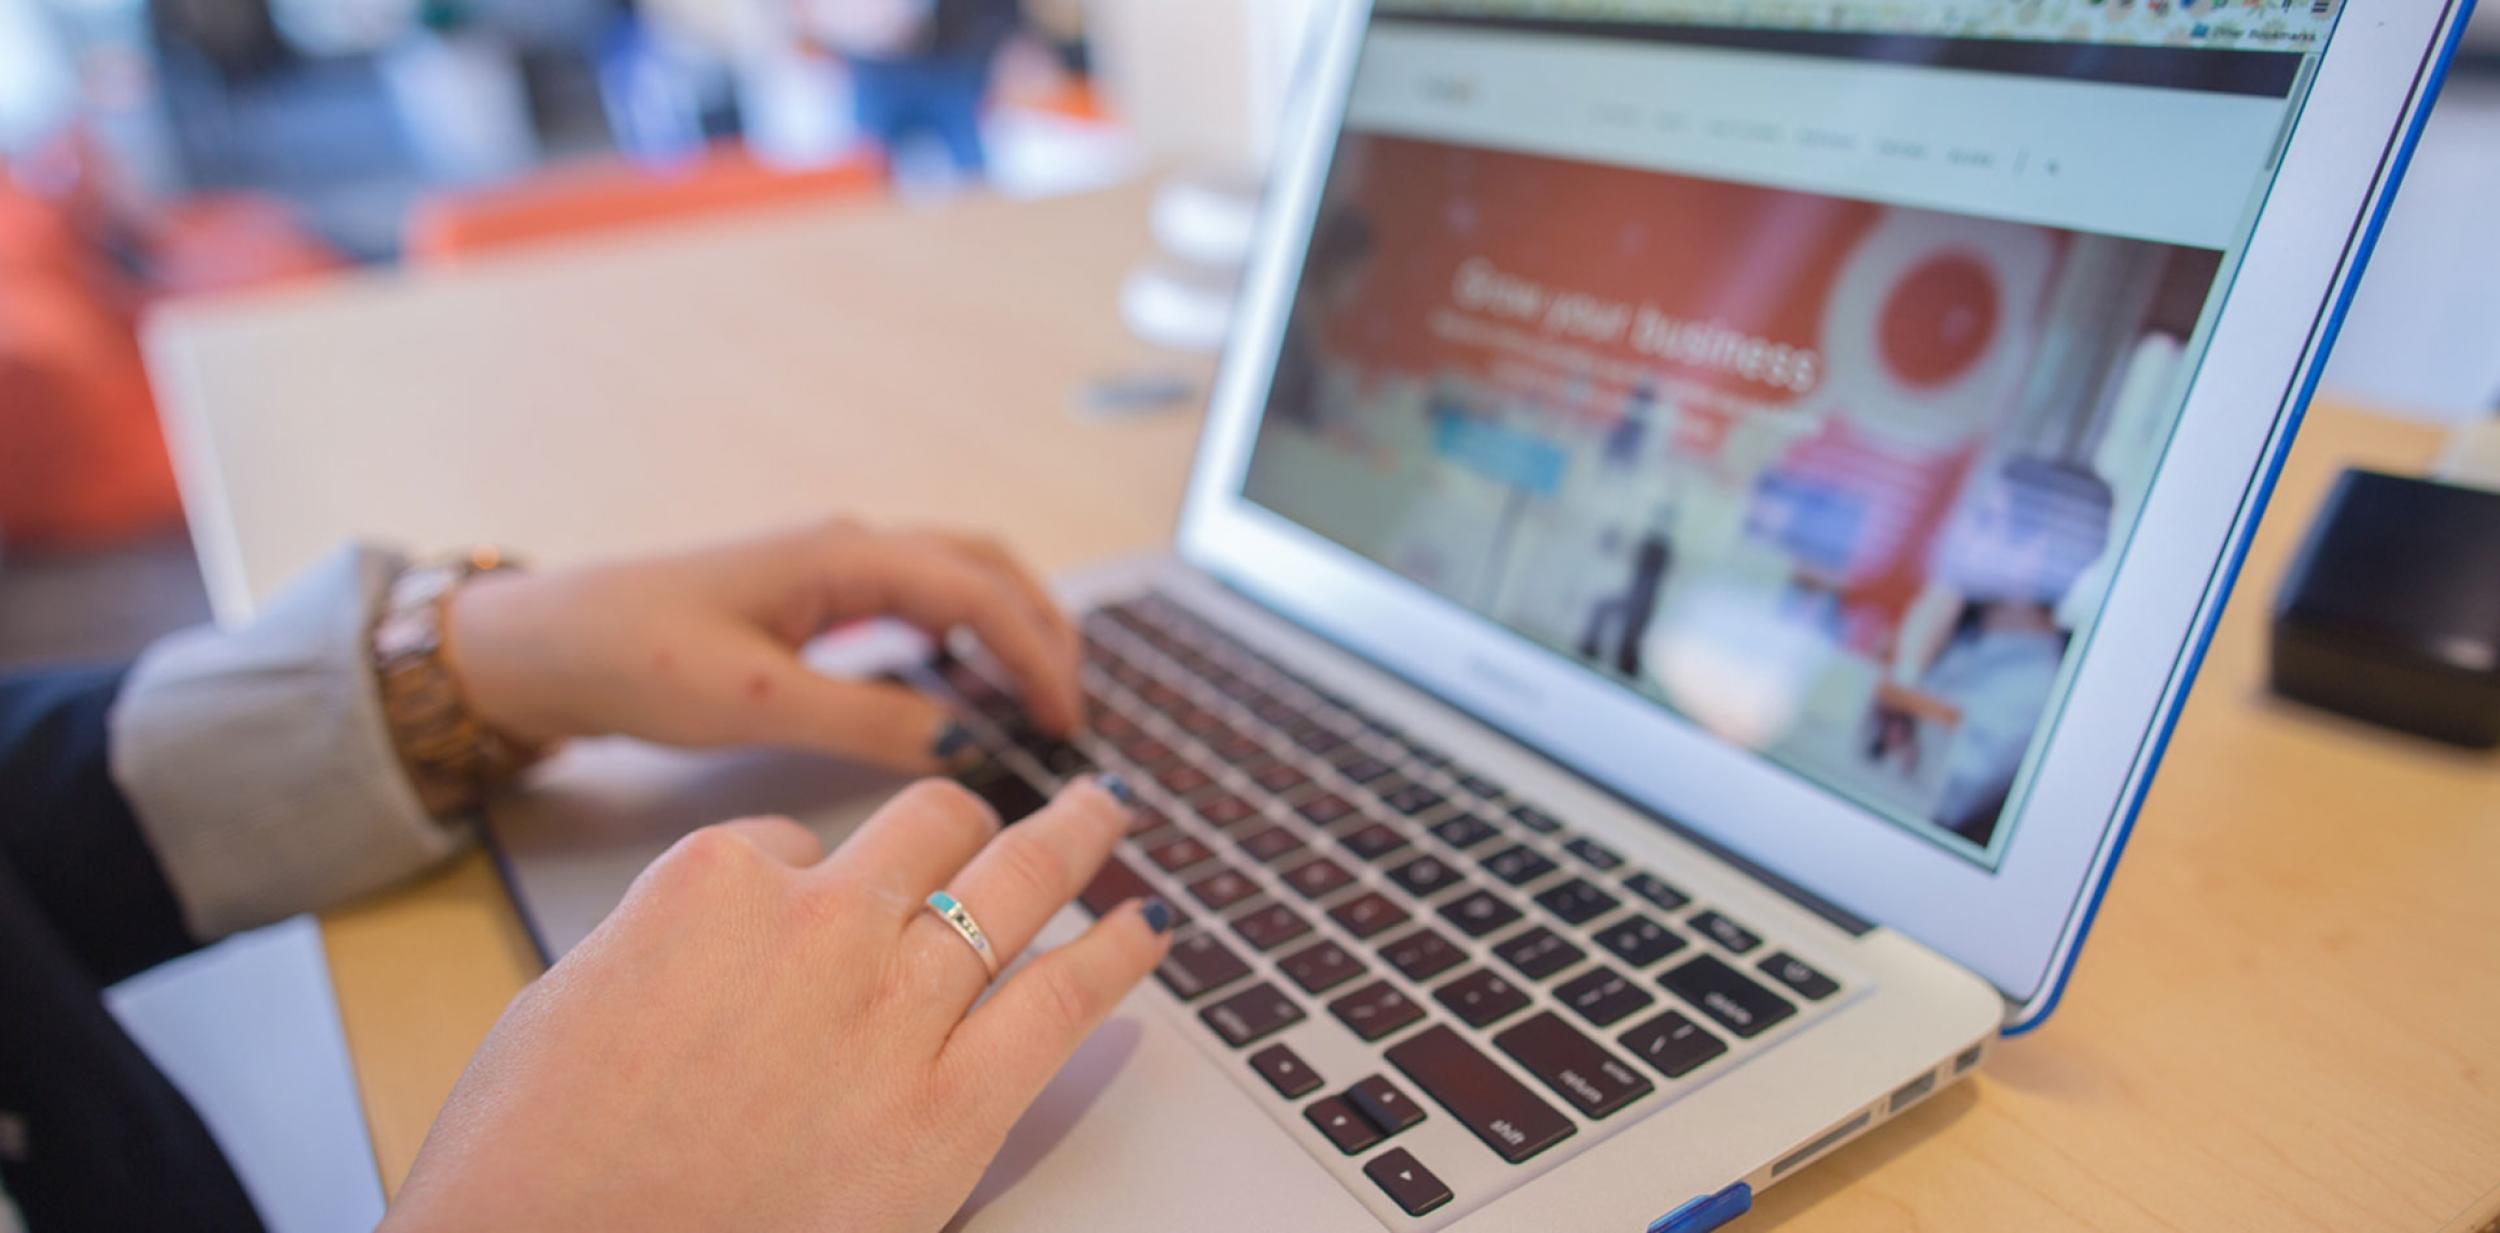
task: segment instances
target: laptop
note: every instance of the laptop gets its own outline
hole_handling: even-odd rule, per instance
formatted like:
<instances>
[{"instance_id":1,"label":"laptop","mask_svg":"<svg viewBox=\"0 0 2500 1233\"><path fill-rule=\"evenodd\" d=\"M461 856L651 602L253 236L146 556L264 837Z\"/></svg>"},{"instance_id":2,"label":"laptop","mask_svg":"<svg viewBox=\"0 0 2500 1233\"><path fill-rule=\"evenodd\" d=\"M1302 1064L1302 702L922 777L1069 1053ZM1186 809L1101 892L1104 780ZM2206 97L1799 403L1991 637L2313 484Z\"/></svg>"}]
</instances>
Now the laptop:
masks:
<instances>
[{"instance_id":1,"label":"laptop","mask_svg":"<svg viewBox=\"0 0 2500 1233\"><path fill-rule=\"evenodd\" d=\"M1091 731L1071 744L1038 737L981 649L874 631L827 648L828 670L887 672L956 706L990 751L966 780L1012 819L1073 776L1116 769L1145 799L1134 833L1044 944L1133 896L1159 894L1183 913L1174 952L1027 1115L955 1225L966 1230L1698 1230L1981 1067L1996 1041L2037 1027L2055 1007L2465 15L2438 0L2073 3L1385 0L1330 9L1274 184L1172 549L1063 580L1085 627ZM751 812L792 812L836 841L898 785L872 772L785 754L694 755L602 742L576 749L493 820L510 883L551 958L590 931L649 859L688 828Z\"/></svg>"}]
</instances>

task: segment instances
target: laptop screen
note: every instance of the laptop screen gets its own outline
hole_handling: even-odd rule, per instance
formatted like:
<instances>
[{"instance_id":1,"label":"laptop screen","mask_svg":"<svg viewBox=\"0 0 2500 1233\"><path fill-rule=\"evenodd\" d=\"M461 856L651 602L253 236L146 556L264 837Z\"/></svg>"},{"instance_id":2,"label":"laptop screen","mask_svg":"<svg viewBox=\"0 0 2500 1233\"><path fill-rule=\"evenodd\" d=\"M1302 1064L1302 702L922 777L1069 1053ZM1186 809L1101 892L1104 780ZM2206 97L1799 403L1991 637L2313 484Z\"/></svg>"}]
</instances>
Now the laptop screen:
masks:
<instances>
[{"instance_id":1,"label":"laptop screen","mask_svg":"<svg viewBox=\"0 0 2500 1233\"><path fill-rule=\"evenodd\" d=\"M2230 5L2086 0L1976 6L1900 0L1803 6L1696 0L1588 6L1446 0L1380 4L1365 42L1244 484L1244 497L1854 803L1992 867L2169 440L2202 346L2336 13L2329 0Z\"/></svg>"}]
</instances>

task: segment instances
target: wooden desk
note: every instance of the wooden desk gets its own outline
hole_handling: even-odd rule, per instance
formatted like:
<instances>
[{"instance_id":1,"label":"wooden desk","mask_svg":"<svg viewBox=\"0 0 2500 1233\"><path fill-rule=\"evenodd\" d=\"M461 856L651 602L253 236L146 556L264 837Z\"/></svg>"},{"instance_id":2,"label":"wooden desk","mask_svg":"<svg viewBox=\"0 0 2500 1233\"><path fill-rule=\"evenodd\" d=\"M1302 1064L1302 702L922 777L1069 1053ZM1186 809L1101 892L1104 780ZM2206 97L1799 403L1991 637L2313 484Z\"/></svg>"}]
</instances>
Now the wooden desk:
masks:
<instances>
[{"instance_id":1,"label":"wooden desk","mask_svg":"<svg viewBox=\"0 0 2500 1233\"><path fill-rule=\"evenodd\" d=\"M675 542L828 509L994 526L1052 568L1155 542L1174 510L1195 421L1181 417L1115 427L1075 423L1067 408L1083 380L1142 365L1202 369L1152 356L1124 338L1110 314L1117 277L1141 249L1144 197L1131 190L1090 200L961 206L940 214L800 214L564 253L439 281L378 281L171 319L154 346L220 608L234 614L344 534L438 545L501 537L549 560ZM2439 444L2431 430L2324 407L2313 418L2065 1006L2048 1027L2005 1048L1989 1072L1768 1194L1750 1229L2476 1230L2500 1209L2500 786L2490 760L2453 754L2270 702L2262 692L2263 604L2335 465L2423 466ZM328 915L325 939L385 1182L396 1186L466 1055L535 966L494 874L474 857L414 886Z\"/></svg>"}]
</instances>

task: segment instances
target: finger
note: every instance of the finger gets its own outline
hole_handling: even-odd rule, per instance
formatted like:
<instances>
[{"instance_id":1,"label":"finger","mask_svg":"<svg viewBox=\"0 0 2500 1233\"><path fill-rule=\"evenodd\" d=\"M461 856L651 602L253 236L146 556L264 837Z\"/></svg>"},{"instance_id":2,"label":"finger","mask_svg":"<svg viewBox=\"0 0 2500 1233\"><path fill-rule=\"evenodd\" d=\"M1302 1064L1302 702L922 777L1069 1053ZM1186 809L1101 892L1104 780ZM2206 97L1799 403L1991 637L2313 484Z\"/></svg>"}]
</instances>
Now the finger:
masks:
<instances>
[{"instance_id":1,"label":"finger","mask_svg":"<svg viewBox=\"0 0 2500 1233\"><path fill-rule=\"evenodd\" d=\"M959 551L1006 576L1035 612L1057 632L1072 654L1081 651L1081 638L1077 625L1040 577L1022 560L996 541L973 535L940 532L939 536Z\"/></svg>"},{"instance_id":2,"label":"finger","mask_svg":"<svg viewBox=\"0 0 2500 1233\"><path fill-rule=\"evenodd\" d=\"M903 790L852 834L820 867L831 877L874 889L898 908L897 919L916 910L931 892L946 886L997 834L1001 825L994 809L952 780L924 780Z\"/></svg>"},{"instance_id":3,"label":"finger","mask_svg":"<svg viewBox=\"0 0 2500 1233\"><path fill-rule=\"evenodd\" d=\"M896 615L938 636L960 626L971 630L1010 673L1033 719L1045 730L1063 736L1075 730L1082 710L1076 655L1031 608L1008 575L943 546L941 541L920 537L850 538L843 540L844 550L864 552L868 559L837 564L837 571L856 570L866 585L876 587L873 609Z\"/></svg>"},{"instance_id":4,"label":"finger","mask_svg":"<svg viewBox=\"0 0 2500 1233\"><path fill-rule=\"evenodd\" d=\"M1132 903L1104 916L1078 939L1043 956L1012 977L954 1030L938 1063L980 1078L977 1088L1001 1103L995 1112L1003 1120L1013 1120L1039 1096L1043 1088L1127 994L1161 963L1170 948L1171 909L1157 899Z\"/></svg>"},{"instance_id":5,"label":"finger","mask_svg":"<svg viewBox=\"0 0 2500 1233\"><path fill-rule=\"evenodd\" d=\"M756 743L816 749L910 774L937 774L962 742L954 716L936 700L896 684L830 677L820 672L760 636L750 644L735 645L703 665L719 713L729 716L720 742Z\"/></svg>"},{"instance_id":6,"label":"finger","mask_svg":"<svg viewBox=\"0 0 2500 1233\"><path fill-rule=\"evenodd\" d=\"M815 865L824 858L823 845L816 835L787 816L744 819L723 823L713 828L743 841L783 864L803 868Z\"/></svg>"},{"instance_id":7,"label":"finger","mask_svg":"<svg viewBox=\"0 0 2500 1233\"><path fill-rule=\"evenodd\" d=\"M1111 788L1092 781L1071 785L1050 804L990 842L945 886L979 922L1002 968L1013 962L1056 912L1068 905L1094 876L1128 828L1131 810L1113 793L1127 791L1113 779ZM907 960L929 969L954 973L939 993L945 1015L951 1019L970 1006L988 982L984 971L959 959L964 940L942 921L931 915L913 922L906 934Z\"/></svg>"}]
</instances>

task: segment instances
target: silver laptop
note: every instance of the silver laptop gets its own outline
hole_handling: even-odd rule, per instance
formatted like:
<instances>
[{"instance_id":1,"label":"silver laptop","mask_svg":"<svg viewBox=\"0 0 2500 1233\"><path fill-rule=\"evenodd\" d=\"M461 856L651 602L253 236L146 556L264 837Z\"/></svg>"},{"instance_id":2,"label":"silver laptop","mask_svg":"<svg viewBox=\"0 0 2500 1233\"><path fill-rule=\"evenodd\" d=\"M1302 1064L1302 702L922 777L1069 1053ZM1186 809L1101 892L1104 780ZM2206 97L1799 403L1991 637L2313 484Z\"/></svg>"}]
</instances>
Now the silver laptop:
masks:
<instances>
[{"instance_id":1,"label":"silver laptop","mask_svg":"<svg viewBox=\"0 0 2500 1233\"><path fill-rule=\"evenodd\" d=\"M931 651L887 631L827 649L842 670L887 671L958 706L993 754L968 781L1012 817L1077 773L1118 769L1150 806L1081 909L1159 893L1186 914L1172 959L1048 1090L956 1223L972 1230L1706 1230L1744 1211L1753 1195L1975 1070L1994 1041L2051 1013L2464 16L2440 0L1789 4L1656 0L1603 4L1386 0L1336 9L1310 64L1172 552L1064 580L1086 621L1092 732L1072 745L1037 738L977 646ZM613 743L578 749L496 821L513 888L550 956L575 945L663 845L693 826L762 810L805 816L835 841L896 785L871 773L789 755L690 756Z\"/></svg>"}]
</instances>

